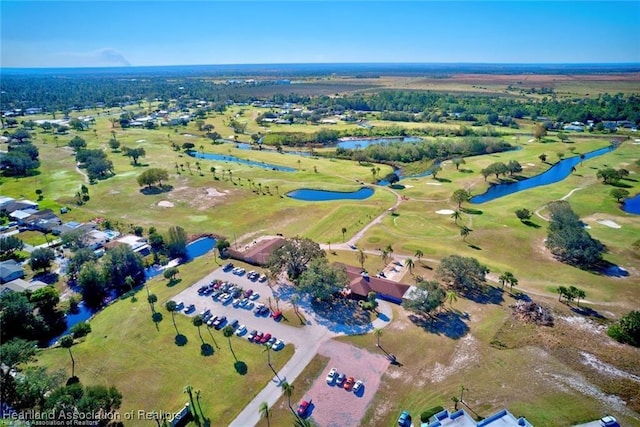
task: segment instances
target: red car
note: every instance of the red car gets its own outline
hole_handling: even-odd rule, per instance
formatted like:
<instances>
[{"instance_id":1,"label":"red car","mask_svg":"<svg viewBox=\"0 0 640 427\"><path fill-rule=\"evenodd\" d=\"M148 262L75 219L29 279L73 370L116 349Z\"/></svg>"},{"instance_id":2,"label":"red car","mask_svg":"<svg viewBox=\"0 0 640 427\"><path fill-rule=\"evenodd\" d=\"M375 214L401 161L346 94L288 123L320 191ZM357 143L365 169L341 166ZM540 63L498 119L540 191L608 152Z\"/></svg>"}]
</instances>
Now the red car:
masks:
<instances>
[{"instance_id":1,"label":"red car","mask_svg":"<svg viewBox=\"0 0 640 427\"><path fill-rule=\"evenodd\" d=\"M350 390L352 389L355 383L355 381L354 377L348 377L345 383L344 384L344 389L349 391Z\"/></svg>"},{"instance_id":2,"label":"red car","mask_svg":"<svg viewBox=\"0 0 640 427\"><path fill-rule=\"evenodd\" d=\"M262 332L258 332L255 336L253 341L256 343L260 343L261 340L263 336L263 334Z\"/></svg>"},{"instance_id":3,"label":"red car","mask_svg":"<svg viewBox=\"0 0 640 427\"><path fill-rule=\"evenodd\" d=\"M300 417L304 417L311 403L311 400L307 401L303 400L299 403L297 410L297 412Z\"/></svg>"},{"instance_id":4,"label":"red car","mask_svg":"<svg viewBox=\"0 0 640 427\"><path fill-rule=\"evenodd\" d=\"M263 344L267 342L272 337L270 333L265 333L260 340L260 343Z\"/></svg>"}]
</instances>

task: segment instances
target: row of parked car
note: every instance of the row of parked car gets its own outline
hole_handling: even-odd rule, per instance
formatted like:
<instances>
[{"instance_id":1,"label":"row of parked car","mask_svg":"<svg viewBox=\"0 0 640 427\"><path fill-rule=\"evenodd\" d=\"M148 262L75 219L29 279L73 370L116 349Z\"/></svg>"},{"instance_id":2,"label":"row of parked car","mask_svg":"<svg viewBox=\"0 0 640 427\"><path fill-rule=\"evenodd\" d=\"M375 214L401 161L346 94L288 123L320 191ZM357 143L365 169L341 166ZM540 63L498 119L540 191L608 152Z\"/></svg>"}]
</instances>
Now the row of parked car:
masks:
<instances>
[{"instance_id":1,"label":"row of parked car","mask_svg":"<svg viewBox=\"0 0 640 427\"><path fill-rule=\"evenodd\" d=\"M353 377L348 377L343 373L338 373L337 368L332 368L329 372L326 378L327 384L332 385L343 388L348 391L352 390L355 394L359 394L364 387L364 383L360 380L357 380Z\"/></svg>"},{"instance_id":2,"label":"row of parked car","mask_svg":"<svg viewBox=\"0 0 640 427\"><path fill-rule=\"evenodd\" d=\"M234 267L233 263L228 263L223 267L223 271L227 272L231 271L234 275L243 276L246 272L246 277L251 280L255 281L264 282L267 280L267 276L252 270L248 272L244 268L238 267Z\"/></svg>"}]
</instances>

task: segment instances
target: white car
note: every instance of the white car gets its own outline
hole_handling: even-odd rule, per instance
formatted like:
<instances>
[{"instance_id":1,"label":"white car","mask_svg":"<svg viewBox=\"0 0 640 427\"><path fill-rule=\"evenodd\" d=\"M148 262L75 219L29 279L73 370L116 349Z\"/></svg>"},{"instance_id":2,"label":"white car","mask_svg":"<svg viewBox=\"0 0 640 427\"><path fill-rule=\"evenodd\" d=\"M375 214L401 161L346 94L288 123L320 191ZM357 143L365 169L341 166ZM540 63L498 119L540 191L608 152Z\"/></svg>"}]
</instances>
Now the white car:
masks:
<instances>
[{"instance_id":1,"label":"white car","mask_svg":"<svg viewBox=\"0 0 640 427\"><path fill-rule=\"evenodd\" d=\"M259 294L254 292L249 298L249 299L253 301L257 300L260 296Z\"/></svg>"},{"instance_id":2,"label":"white car","mask_svg":"<svg viewBox=\"0 0 640 427\"><path fill-rule=\"evenodd\" d=\"M235 330L235 334L238 336L241 336L245 334L247 331L247 329L245 325L240 325L236 331Z\"/></svg>"},{"instance_id":3,"label":"white car","mask_svg":"<svg viewBox=\"0 0 640 427\"><path fill-rule=\"evenodd\" d=\"M261 282L265 282L267 280L267 276L263 274L259 277L259 281Z\"/></svg>"},{"instance_id":4,"label":"white car","mask_svg":"<svg viewBox=\"0 0 640 427\"><path fill-rule=\"evenodd\" d=\"M240 306L241 300L239 299L234 299L232 304L234 308L235 306L236 308Z\"/></svg>"},{"instance_id":5,"label":"white car","mask_svg":"<svg viewBox=\"0 0 640 427\"><path fill-rule=\"evenodd\" d=\"M332 384L334 380L337 375L337 370L336 368L332 368L329 372L326 378L327 385L328 384Z\"/></svg>"},{"instance_id":6,"label":"white car","mask_svg":"<svg viewBox=\"0 0 640 427\"><path fill-rule=\"evenodd\" d=\"M274 344L273 342L272 349L277 351L281 349L285 346L284 342L283 342L280 340L276 340Z\"/></svg>"},{"instance_id":7,"label":"white car","mask_svg":"<svg viewBox=\"0 0 640 427\"><path fill-rule=\"evenodd\" d=\"M253 301L249 301L242 307L247 310L251 310L254 306L255 305Z\"/></svg>"},{"instance_id":8,"label":"white car","mask_svg":"<svg viewBox=\"0 0 640 427\"><path fill-rule=\"evenodd\" d=\"M363 387L364 385L362 381L361 380L357 380L354 385L353 390L354 393L357 394L358 394Z\"/></svg>"}]
</instances>

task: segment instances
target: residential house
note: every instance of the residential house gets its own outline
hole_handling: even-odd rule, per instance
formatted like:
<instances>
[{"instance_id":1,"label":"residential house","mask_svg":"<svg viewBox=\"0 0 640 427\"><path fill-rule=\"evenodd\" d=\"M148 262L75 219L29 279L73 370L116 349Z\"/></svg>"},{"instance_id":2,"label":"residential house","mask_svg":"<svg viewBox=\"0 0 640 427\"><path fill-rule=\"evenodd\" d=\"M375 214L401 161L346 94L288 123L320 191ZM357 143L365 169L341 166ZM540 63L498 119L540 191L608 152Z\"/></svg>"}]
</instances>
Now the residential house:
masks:
<instances>
[{"instance_id":1,"label":"residential house","mask_svg":"<svg viewBox=\"0 0 640 427\"><path fill-rule=\"evenodd\" d=\"M120 244L125 244L130 246L133 251L139 254L144 257L151 254L151 248L146 239L145 238L133 235L126 235L111 242L103 244L107 249L112 248Z\"/></svg>"},{"instance_id":2,"label":"residential house","mask_svg":"<svg viewBox=\"0 0 640 427\"><path fill-rule=\"evenodd\" d=\"M4 196L0 196L0 211L6 211L6 207L13 202L15 202L15 199L10 197Z\"/></svg>"},{"instance_id":3,"label":"residential house","mask_svg":"<svg viewBox=\"0 0 640 427\"><path fill-rule=\"evenodd\" d=\"M15 292L22 293L26 291L32 292L38 289L48 286L47 283L41 281L35 280L31 282L27 282L21 278L18 278L4 284L0 285L0 295L6 292Z\"/></svg>"},{"instance_id":4,"label":"residential house","mask_svg":"<svg viewBox=\"0 0 640 427\"><path fill-rule=\"evenodd\" d=\"M23 270L21 265L14 260L8 260L0 262L0 283L6 283L16 279L23 278L25 274Z\"/></svg>"},{"instance_id":5,"label":"residential house","mask_svg":"<svg viewBox=\"0 0 640 427\"><path fill-rule=\"evenodd\" d=\"M371 291L376 292L378 298L392 302L400 305L410 287L410 285L400 283L384 278L370 276L360 268L353 266L340 263L335 263L335 265L344 267L346 271L349 281L349 286L350 294L358 298L366 298Z\"/></svg>"},{"instance_id":6,"label":"residential house","mask_svg":"<svg viewBox=\"0 0 640 427\"><path fill-rule=\"evenodd\" d=\"M51 229L52 234L57 236L62 235L69 232L75 231L79 231L85 233L89 232L97 228L97 225L93 223L82 223L71 221L66 223L55 226Z\"/></svg>"},{"instance_id":7,"label":"residential house","mask_svg":"<svg viewBox=\"0 0 640 427\"><path fill-rule=\"evenodd\" d=\"M62 220L54 214L51 209L47 209L42 211L36 211L32 212L30 216L23 221L24 225L29 229L43 232L45 233L52 232L53 228L62 224Z\"/></svg>"},{"instance_id":8,"label":"residential house","mask_svg":"<svg viewBox=\"0 0 640 427\"><path fill-rule=\"evenodd\" d=\"M33 202L25 199L18 201L15 200L4 203L4 206L1 206L0 209L8 213L9 214L17 210L31 209L38 210L39 208L38 203Z\"/></svg>"}]
</instances>

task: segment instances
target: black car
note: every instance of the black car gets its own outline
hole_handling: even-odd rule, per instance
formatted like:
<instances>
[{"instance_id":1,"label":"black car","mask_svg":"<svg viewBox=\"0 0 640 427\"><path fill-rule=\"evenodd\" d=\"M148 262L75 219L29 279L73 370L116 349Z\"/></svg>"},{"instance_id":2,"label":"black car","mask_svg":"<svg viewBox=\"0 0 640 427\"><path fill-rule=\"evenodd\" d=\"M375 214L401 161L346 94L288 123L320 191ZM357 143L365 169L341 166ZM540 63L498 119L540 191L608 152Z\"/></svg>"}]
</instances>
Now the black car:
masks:
<instances>
[{"instance_id":1,"label":"black car","mask_svg":"<svg viewBox=\"0 0 640 427\"><path fill-rule=\"evenodd\" d=\"M230 262L228 263L223 267L223 271L228 271L234 268L234 267L233 263Z\"/></svg>"},{"instance_id":2,"label":"black car","mask_svg":"<svg viewBox=\"0 0 640 427\"><path fill-rule=\"evenodd\" d=\"M218 330L222 328L224 325L227 319L226 316L220 316L213 322L212 326L216 329Z\"/></svg>"}]
</instances>

